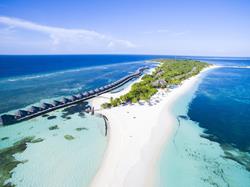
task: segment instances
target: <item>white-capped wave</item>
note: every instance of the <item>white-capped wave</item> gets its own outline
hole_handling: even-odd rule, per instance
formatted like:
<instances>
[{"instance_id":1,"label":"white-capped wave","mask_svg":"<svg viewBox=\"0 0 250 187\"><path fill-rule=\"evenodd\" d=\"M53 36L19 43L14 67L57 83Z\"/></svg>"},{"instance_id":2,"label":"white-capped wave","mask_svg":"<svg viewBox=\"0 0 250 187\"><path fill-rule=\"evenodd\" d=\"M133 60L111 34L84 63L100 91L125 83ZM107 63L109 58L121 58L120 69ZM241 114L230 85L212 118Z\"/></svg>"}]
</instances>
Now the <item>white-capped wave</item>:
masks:
<instances>
[{"instance_id":1,"label":"white-capped wave","mask_svg":"<svg viewBox=\"0 0 250 187\"><path fill-rule=\"evenodd\" d=\"M114 67L120 65L138 64L146 61L133 61L131 62L122 63L118 63L112 64L102 65L87 67L79 68L75 69L71 69L62 71L58 71L50 73L41 74L33 75L23 76L17 77L13 77L1 80L1 82L9 82L22 81L35 79L44 78L60 75L60 74L71 73L83 71L94 70L104 70L108 68Z\"/></svg>"}]
</instances>

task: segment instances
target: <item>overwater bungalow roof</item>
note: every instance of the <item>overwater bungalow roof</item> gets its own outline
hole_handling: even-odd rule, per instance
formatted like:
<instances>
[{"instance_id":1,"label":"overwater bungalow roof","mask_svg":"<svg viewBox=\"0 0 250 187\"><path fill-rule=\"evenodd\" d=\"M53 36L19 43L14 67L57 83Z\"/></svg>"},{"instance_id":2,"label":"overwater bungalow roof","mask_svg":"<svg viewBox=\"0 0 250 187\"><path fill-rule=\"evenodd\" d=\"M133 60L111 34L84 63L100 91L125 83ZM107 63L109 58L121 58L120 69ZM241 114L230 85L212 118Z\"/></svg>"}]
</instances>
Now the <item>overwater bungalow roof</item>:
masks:
<instances>
[{"instance_id":1,"label":"overwater bungalow roof","mask_svg":"<svg viewBox=\"0 0 250 187\"><path fill-rule=\"evenodd\" d=\"M19 110L16 112L16 116L20 117L24 117L28 115L30 113L28 111L24 110Z\"/></svg>"},{"instance_id":2,"label":"overwater bungalow roof","mask_svg":"<svg viewBox=\"0 0 250 187\"><path fill-rule=\"evenodd\" d=\"M94 92L95 91L91 90L90 89L89 94L93 95L91 94L94 94Z\"/></svg>"},{"instance_id":3,"label":"overwater bungalow roof","mask_svg":"<svg viewBox=\"0 0 250 187\"><path fill-rule=\"evenodd\" d=\"M52 106L54 105L47 103L43 103L42 106L42 108L46 109L54 107Z\"/></svg>"},{"instance_id":4,"label":"overwater bungalow roof","mask_svg":"<svg viewBox=\"0 0 250 187\"><path fill-rule=\"evenodd\" d=\"M71 101L71 100L67 98L63 98L62 101L63 103L67 103Z\"/></svg>"},{"instance_id":5,"label":"overwater bungalow roof","mask_svg":"<svg viewBox=\"0 0 250 187\"><path fill-rule=\"evenodd\" d=\"M34 113L35 113L42 110L41 108L36 106L32 106L29 110L29 112Z\"/></svg>"},{"instance_id":6,"label":"overwater bungalow roof","mask_svg":"<svg viewBox=\"0 0 250 187\"><path fill-rule=\"evenodd\" d=\"M97 87L94 91L96 93L98 93L100 91Z\"/></svg>"},{"instance_id":7,"label":"overwater bungalow roof","mask_svg":"<svg viewBox=\"0 0 250 187\"><path fill-rule=\"evenodd\" d=\"M85 97L89 95L88 92L84 92L83 95Z\"/></svg>"},{"instance_id":8,"label":"overwater bungalow roof","mask_svg":"<svg viewBox=\"0 0 250 187\"><path fill-rule=\"evenodd\" d=\"M83 98L83 94L78 94L76 95L77 99L79 99Z\"/></svg>"},{"instance_id":9,"label":"overwater bungalow roof","mask_svg":"<svg viewBox=\"0 0 250 187\"><path fill-rule=\"evenodd\" d=\"M0 124L5 125L12 124L16 122L16 116L14 115L9 114L5 114L1 116L0 117Z\"/></svg>"},{"instance_id":10,"label":"overwater bungalow roof","mask_svg":"<svg viewBox=\"0 0 250 187\"><path fill-rule=\"evenodd\" d=\"M55 100L54 99L53 104L54 106L58 106L64 104L62 102Z\"/></svg>"},{"instance_id":11,"label":"overwater bungalow roof","mask_svg":"<svg viewBox=\"0 0 250 187\"><path fill-rule=\"evenodd\" d=\"M69 98L73 101L74 101L78 99L76 95L74 95Z\"/></svg>"}]
</instances>

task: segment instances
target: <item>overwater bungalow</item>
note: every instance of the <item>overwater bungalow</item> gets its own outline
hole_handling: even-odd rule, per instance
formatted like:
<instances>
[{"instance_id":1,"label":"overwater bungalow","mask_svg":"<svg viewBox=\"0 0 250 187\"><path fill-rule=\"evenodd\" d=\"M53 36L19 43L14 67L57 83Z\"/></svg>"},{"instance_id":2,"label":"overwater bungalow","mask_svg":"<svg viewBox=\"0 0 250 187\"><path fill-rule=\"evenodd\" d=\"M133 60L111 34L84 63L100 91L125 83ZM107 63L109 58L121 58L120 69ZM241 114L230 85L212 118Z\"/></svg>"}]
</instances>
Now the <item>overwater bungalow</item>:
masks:
<instances>
[{"instance_id":1,"label":"overwater bungalow","mask_svg":"<svg viewBox=\"0 0 250 187\"><path fill-rule=\"evenodd\" d=\"M122 78L117 81L96 89L76 95L74 95L70 98L63 98L61 102L56 100L51 104L47 103L43 103L41 107L32 106L29 110L29 111L24 110L20 110L15 114L17 115L8 115L8 114L0 116L0 124L11 124L30 118L38 116L36 115L31 115L34 114L40 114L39 112L40 110L42 115L43 114L47 112L71 105L71 104L75 104L78 100L83 99L87 99L101 94L102 92L115 89L116 87L120 86L124 83L142 74L143 70L148 69L146 68L140 68L134 73ZM72 101L76 101L76 102L72 102Z\"/></svg>"},{"instance_id":2,"label":"overwater bungalow","mask_svg":"<svg viewBox=\"0 0 250 187\"><path fill-rule=\"evenodd\" d=\"M100 87L99 90L101 91L105 90L104 87Z\"/></svg>"},{"instance_id":3,"label":"overwater bungalow","mask_svg":"<svg viewBox=\"0 0 250 187\"><path fill-rule=\"evenodd\" d=\"M30 112L25 110L18 110L15 115L17 118L25 117L26 116L30 114Z\"/></svg>"},{"instance_id":4,"label":"overwater bungalow","mask_svg":"<svg viewBox=\"0 0 250 187\"><path fill-rule=\"evenodd\" d=\"M71 100L67 98L63 98L62 101L63 105L64 104L71 102Z\"/></svg>"},{"instance_id":5,"label":"overwater bungalow","mask_svg":"<svg viewBox=\"0 0 250 187\"><path fill-rule=\"evenodd\" d=\"M53 105L48 103L43 103L42 106L42 108L46 110L46 109L53 108Z\"/></svg>"},{"instance_id":6,"label":"overwater bungalow","mask_svg":"<svg viewBox=\"0 0 250 187\"><path fill-rule=\"evenodd\" d=\"M83 97L87 97L89 95L88 92L84 92L83 95Z\"/></svg>"},{"instance_id":7,"label":"overwater bungalow","mask_svg":"<svg viewBox=\"0 0 250 187\"><path fill-rule=\"evenodd\" d=\"M78 94L76 95L77 99L82 99L83 98L83 94Z\"/></svg>"},{"instance_id":8,"label":"overwater bungalow","mask_svg":"<svg viewBox=\"0 0 250 187\"><path fill-rule=\"evenodd\" d=\"M9 114L5 114L1 116L0 119L0 124L5 125L7 125L12 124L16 122L16 116L14 115Z\"/></svg>"},{"instance_id":9,"label":"overwater bungalow","mask_svg":"<svg viewBox=\"0 0 250 187\"><path fill-rule=\"evenodd\" d=\"M36 106L32 106L29 110L29 112L33 114L38 112L42 110L42 108Z\"/></svg>"},{"instance_id":10,"label":"overwater bungalow","mask_svg":"<svg viewBox=\"0 0 250 187\"><path fill-rule=\"evenodd\" d=\"M53 104L54 106L58 106L64 104L62 102L55 100L54 99Z\"/></svg>"},{"instance_id":11,"label":"overwater bungalow","mask_svg":"<svg viewBox=\"0 0 250 187\"><path fill-rule=\"evenodd\" d=\"M97 87L94 91L95 93L99 93L100 91Z\"/></svg>"},{"instance_id":12,"label":"overwater bungalow","mask_svg":"<svg viewBox=\"0 0 250 187\"><path fill-rule=\"evenodd\" d=\"M74 95L70 97L71 101L75 101L79 99L76 97L78 96Z\"/></svg>"}]
</instances>

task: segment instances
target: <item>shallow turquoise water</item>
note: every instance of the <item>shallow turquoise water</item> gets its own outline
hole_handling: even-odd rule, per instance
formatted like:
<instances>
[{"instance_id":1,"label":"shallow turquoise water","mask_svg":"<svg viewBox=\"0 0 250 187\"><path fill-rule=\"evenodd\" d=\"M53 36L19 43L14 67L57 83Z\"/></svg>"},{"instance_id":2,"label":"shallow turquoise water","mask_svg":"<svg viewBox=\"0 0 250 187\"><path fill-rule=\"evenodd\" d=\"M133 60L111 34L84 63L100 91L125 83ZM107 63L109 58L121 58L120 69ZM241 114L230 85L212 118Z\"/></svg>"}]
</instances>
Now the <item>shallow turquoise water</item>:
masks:
<instances>
[{"instance_id":1,"label":"shallow turquoise water","mask_svg":"<svg viewBox=\"0 0 250 187\"><path fill-rule=\"evenodd\" d=\"M15 185L24 187L31 186L46 186L50 187L61 186L88 186L91 180L94 176L101 162L107 143L107 137L105 137L105 130L104 121L102 118L85 114L85 116L79 116L79 112L68 116L72 119L62 118L62 110L52 112L48 114L51 116L58 116L54 119L49 120L45 117L40 117L14 125L0 128L0 137L9 137L9 139L0 141L0 148L4 148L21 139L28 136L34 136L37 138L43 138L44 141L37 143L29 143L26 150L22 153L14 155L16 159L21 161L28 160L23 164L19 164L15 169L14 167L12 178L5 182L10 182ZM66 135L70 135L74 137L74 140L68 140L63 137ZM59 129L49 130L49 127L53 126L57 125ZM87 128L78 132L75 128Z\"/></svg>"},{"instance_id":2,"label":"shallow turquoise water","mask_svg":"<svg viewBox=\"0 0 250 187\"><path fill-rule=\"evenodd\" d=\"M160 171L160 186L165 187L167 186L172 187L181 187L185 186L190 187L208 187L212 186L227 187L247 187L250 183L250 172L246 170L245 166L231 159L225 158L225 153L220 144L214 141L210 141L209 139L201 137L201 135L204 135L205 129L201 128L197 122L179 117L181 115L187 116L189 109L189 104L193 99L200 82L199 82L188 92L183 95L175 104L172 110L172 114L176 117L176 122L174 128L174 132L171 137L169 142L167 142L159 163ZM249 157L248 153L243 153L236 149L234 150L229 150L234 154L244 154L245 158ZM212 70L203 76L208 77L215 70ZM206 113L198 112L196 113L200 115L206 115ZM211 118L210 123L213 122Z\"/></svg>"}]
</instances>

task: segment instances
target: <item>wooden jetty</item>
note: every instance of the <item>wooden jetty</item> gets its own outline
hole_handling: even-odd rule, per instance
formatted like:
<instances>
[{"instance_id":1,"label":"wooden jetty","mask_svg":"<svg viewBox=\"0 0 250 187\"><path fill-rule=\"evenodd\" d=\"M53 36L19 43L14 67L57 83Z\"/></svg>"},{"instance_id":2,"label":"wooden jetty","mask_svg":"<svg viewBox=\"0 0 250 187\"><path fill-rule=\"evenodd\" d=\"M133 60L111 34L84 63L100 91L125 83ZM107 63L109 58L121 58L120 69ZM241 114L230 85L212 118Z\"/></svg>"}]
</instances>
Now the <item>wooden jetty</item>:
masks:
<instances>
[{"instance_id":1,"label":"wooden jetty","mask_svg":"<svg viewBox=\"0 0 250 187\"><path fill-rule=\"evenodd\" d=\"M70 106L90 99L105 93L113 90L121 86L135 78L137 78L142 75L143 71L148 67L139 68L136 72L122 78L112 83L99 88L75 95L73 95L69 97L65 97L61 100L60 101L56 100L53 101L53 103L43 103L42 106L32 106L30 109L26 110L18 110L16 114L3 114L0 118L0 125L8 125L16 123L36 117L58 109Z\"/></svg>"}]
</instances>

